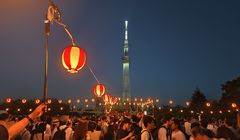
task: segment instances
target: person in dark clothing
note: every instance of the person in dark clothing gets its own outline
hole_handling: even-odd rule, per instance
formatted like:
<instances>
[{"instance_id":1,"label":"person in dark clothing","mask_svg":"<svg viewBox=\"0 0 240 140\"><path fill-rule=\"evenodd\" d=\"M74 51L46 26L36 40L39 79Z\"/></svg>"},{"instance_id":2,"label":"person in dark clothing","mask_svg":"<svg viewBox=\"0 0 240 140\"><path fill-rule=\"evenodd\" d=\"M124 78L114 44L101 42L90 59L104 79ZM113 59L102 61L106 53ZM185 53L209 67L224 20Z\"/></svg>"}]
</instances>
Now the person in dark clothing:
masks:
<instances>
[{"instance_id":1,"label":"person in dark clothing","mask_svg":"<svg viewBox=\"0 0 240 140\"><path fill-rule=\"evenodd\" d=\"M115 137L114 125L109 125L108 128L107 133L104 135L103 140L116 140L114 139Z\"/></svg>"},{"instance_id":2,"label":"person in dark clothing","mask_svg":"<svg viewBox=\"0 0 240 140\"><path fill-rule=\"evenodd\" d=\"M134 132L129 132L128 130L130 129L131 123L129 119L127 118L126 118L121 122L120 127L120 128L117 133L117 140L130 140L134 138L133 133Z\"/></svg>"}]
</instances>

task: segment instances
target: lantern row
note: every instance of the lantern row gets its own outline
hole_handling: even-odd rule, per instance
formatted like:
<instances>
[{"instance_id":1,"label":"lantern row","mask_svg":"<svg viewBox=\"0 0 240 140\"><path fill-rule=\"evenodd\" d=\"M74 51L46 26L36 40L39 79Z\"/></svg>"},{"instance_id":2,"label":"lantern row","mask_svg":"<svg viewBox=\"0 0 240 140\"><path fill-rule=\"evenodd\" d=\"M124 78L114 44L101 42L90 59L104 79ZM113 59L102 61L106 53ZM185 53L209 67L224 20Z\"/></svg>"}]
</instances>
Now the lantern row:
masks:
<instances>
[{"instance_id":1,"label":"lantern row","mask_svg":"<svg viewBox=\"0 0 240 140\"><path fill-rule=\"evenodd\" d=\"M105 94L102 98L106 105L107 104L113 105L117 103L118 106L118 104L129 105L140 105L142 106L152 104L154 103L152 99L148 99L150 98L144 100L143 98L137 99L139 98L134 98L134 101L136 102L126 102L120 103L122 102L116 103L122 99L119 97L112 97L108 94ZM96 99L94 98L90 99L84 99L84 103L93 102L95 102ZM6 98L5 101L5 103L9 103L13 102L13 98ZM27 104L28 99L24 98L22 100L21 98L21 103L25 104L26 102ZM67 99L66 103L67 102L69 104L73 103L75 101L72 99ZM93 92L97 92L100 88L100 90L104 90L104 87L95 86L99 89L97 89ZM231 103L231 107L233 108L237 108L237 104L235 103ZM47 99L46 103L51 105L52 99ZM211 103L210 102L206 102L206 107L211 107ZM37 104L41 103L41 101L40 99L36 99L35 102ZM190 102L188 101L186 101L185 104L187 107L190 106ZM63 103L63 100L61 99L57 99L58 103ZM75 99L76 103L80 103L82 101L79 99ZM159 103L159 99L155 99L155 103ZM171 99L169 102L170 106L171 104L172 106L173 102ZM97 97L101 97L100 95Z\"/></svg>"}]
</instances>

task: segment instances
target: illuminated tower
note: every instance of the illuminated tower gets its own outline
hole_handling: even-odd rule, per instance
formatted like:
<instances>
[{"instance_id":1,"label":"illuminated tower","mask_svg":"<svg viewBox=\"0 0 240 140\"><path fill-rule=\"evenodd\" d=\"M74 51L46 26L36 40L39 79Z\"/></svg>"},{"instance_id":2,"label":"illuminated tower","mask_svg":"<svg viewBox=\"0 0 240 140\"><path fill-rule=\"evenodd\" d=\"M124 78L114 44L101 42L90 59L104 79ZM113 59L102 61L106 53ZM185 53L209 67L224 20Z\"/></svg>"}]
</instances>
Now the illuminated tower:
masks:
<instances>
[{"instance_id":1,"label":"illuminated tower","mask_svg":"<svg viewBox=\"0 0 240 140\"><path fill-rule=\"evenodd\" d=\"M127 32L128 21L125 21L125 33L124 48L124 53L122 58L123 70L123 92L122 90L123 97L123 101L130 101L131 99L130 87L129 72L129 55L128 40L128 30Z\"/></svg>"}]
</instances>

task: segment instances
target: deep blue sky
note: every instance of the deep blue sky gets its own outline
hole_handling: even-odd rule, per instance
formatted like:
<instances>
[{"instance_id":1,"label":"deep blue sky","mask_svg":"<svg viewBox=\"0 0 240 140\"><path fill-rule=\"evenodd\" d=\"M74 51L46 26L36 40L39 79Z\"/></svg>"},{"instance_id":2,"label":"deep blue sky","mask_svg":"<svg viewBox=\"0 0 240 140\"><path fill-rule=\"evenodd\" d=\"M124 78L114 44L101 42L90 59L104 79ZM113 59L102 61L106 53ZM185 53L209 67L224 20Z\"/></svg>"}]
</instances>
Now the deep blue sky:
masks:
<instances>
[{"instance_id":1,"label":"deep blue sky","mask_svg":"<svg viewBox=\"0 0 240 140\"><path fill-rule=\"evenodd\" d=\"M182 104L185 100L190 98L196 87L200 88L209 99L219 99L221 95L220 85L240 75L240 1L236 0L203 0L199 1L185 0L88 0L55 0L55 2L61 10L63 22L67 24L77 44L86 50L88 59L87 62L90 65L100 81L105 84L108 91L111 95L117 96L121 96L122 82L122 71L121 58L123 51L124 29L124 20L129 20L129 45L131 61L130 68L130 76L132 96L137 97L159 97L164 104L169 98L174 99L177 103ZM0 58L1 69L0 74L0 88L1 100L10 96L16 98L24 97L31 98L37 98L42 97L43 89L44 65L44 47L45 43L43 19L48 7L47 0L0 0L0 41L1 45ZM51 36L49 42L49 96L61 98L75 98L93 96L92 87L97 83L89 71L86 67L77 74L73 75L66 72L61 63L61 55L64 47L71 43L63 30L58 25L54 24L51 30Z\"/></svg>"}]
</instances>

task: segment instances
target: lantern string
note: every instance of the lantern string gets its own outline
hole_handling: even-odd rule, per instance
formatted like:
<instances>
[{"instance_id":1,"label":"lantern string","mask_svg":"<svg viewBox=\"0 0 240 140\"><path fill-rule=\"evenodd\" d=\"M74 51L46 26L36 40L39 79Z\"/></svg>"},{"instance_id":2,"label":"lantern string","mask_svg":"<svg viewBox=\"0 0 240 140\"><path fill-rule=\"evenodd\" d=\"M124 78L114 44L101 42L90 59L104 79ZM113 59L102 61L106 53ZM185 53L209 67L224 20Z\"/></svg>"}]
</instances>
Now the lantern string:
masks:
<instances>
[{"instance_id":1,"label":"lantern string","mask_svg":"<svg viewBox=\"0 0 240 140\"><path fill-rule=\"evenodd\" d=\"M100 83L96 76L88 64L87 66L95 79L96 80L99 85Z\"/></svg>"}]
</instances>

